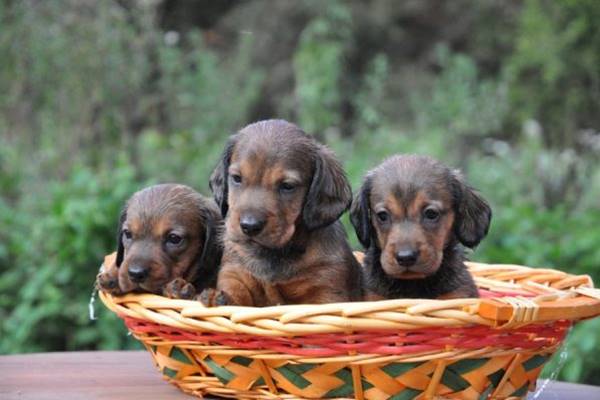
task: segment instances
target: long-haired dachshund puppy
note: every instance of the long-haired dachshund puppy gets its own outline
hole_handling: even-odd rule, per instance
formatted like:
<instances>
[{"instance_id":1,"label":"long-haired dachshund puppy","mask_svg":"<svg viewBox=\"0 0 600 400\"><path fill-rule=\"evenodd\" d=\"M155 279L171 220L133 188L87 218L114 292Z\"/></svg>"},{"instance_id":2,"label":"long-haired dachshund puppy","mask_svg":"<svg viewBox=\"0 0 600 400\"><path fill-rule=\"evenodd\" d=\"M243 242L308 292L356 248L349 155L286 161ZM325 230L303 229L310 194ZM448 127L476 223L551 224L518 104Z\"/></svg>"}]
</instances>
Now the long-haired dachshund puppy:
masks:
<instances>
[{"instance_id":1,"label":"long-haired dachshund puppy","mask_svg":"<svg viewBox=\"0 0 600 400\"><path fill-rule=\"evenodd\" d=\"M263 306L285 304L340 302L362 299L360 266L353 256L339 218L349 207L352 197L349 183L339 163L330 150L317 142L295 125L282 120L266 120L248 125L229 140L220 162L211 176L210 185L225 220L223 263L218 277L217 290L207 290L200 297L204 303L210 305L232 304L250 306Z\"/></svg>"},{"instance_id":2,"label":"long-haired dachshund puppy","mask_svg":"<svg viewBox=\"0 0 600 400\"><path fill-rule=\"evenodd\" d=\"M363 184L352 205L351 220L360 241L366 249L364 268L367 299L372 300L391 298L447 298L478 297L478 292L471 276L465 266L463 252L458 243L473 249L487 234L492 214L488 203L475 191L465 183L461 175L428 156L404 155L390 158L367 174Z\"/></svg>"},{"instance_id":3,"label":"long-haired dachshund puppy","mask_svg":"<svg viewBox=\"0 0 600 400\"><path fill-rule=\"evenodd\" d=\"M128 201L120 217L117 240L118 248L115 259L106 259L97 280L100 288L115 294L134 292L147 292L164 295L173 298L190 299L206 287L214 287L222 253L222 247L218 236L223 222L219 211L214 201L205 198L189 187L177 184L161 184L146 188L134 194Z\"/></svg>"}]
</instances>

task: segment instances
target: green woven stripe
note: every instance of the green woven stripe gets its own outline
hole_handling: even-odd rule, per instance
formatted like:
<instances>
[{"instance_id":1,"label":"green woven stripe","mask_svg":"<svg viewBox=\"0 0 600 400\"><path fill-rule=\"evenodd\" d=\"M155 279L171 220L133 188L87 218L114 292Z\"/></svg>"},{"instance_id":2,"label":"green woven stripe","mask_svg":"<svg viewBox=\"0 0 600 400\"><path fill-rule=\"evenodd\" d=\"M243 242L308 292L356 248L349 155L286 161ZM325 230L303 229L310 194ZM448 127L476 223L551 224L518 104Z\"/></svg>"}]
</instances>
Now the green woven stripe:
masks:
<instances>
[{"instance_id":1,"label":"green woven stripe","mask_svg":"<svg viewBox=\"0 0 600 400\"><path fill-rule=\"evenodd\" d=\"M413 389L406 389L389 398L388 400L411 400L415 398L421 394L423 392Z\"/></svg>"},{"instance_id":2,"label":"green woven stripe","mask_svg":"<svg viewBox=\"0 0 600 400\"><path fill-rule=\"evenodd\" d=\"M226 384L230 381L236 377L228 370L220 366L216 363L209 357L207 357L203 360L210 366L212 373L222 382L220 383Z\"/></svg>"},{"instance_id":3,"label":"green woven stripe","mask_svg":"<svg viewBox=\"0 0 600 400\"><path fill-rule=\"evenodd\" d=\"M482 366L490 360L486 358L482 358L480 359L467 359L458 361L446 367L459 375L462 375L477 369Z\"/></svg>"},{"instance_id":4,"label":"green woven stripe","mask_svg":"<svg viewBox=\"0 0 600 400\"><path fill-rule=\"evenodd\" d=\"M470 383L459 375L454 372L450 369L445 369L441 379L441 382L446 386L450 388L456 392L461 391L467 389L470 385Z\"/></svg>"},{"instance_id":5,"label":"green woven stripe","mask_svg":"<svg viewBox=\"0 0 600 400\"><path fill-rule=\"evenodd\" d=\"M352 376L351 372L347 368L343 368L336 372L335 376L344 381L344 383L326 393L323 397L329 398L344 397L351 396L354 392ZM373 385L363 379L361 381L363 390L367 390L373 387Z\"/></svg>"},{"instance_id":6,"label":"green woven stripe","mask_svg":"<svg viewBox=\"0 0 600 400\"><path fill-rule=\"evenodd\" d=\"M486 390L482 393L478 400L487 400L489 396L490 396L494 389L494 387L493 385L489 385Z\"/></svg>"},{"instance_id":7,"label":"green woven stripe","mask_svg":"<svg viewBox=\"0 0 600 400\"><path fill-rule=\"evenodd\" d=\"M539 355L535 355L526 361L522 364L525 370L529 371L538 367L542 365L547 361L549 357Z\"/></svg>"},{"instance_id":8,"label":"green woven stripe","mask_svg":"<svg viewBox=\"0 0 600 400\"><path fill-rule=\"evenodd\" d=\"M417 367L423 363L421 362L415 362L411 363L391 363L380 369L391 377L395 378Z\"/></svg>"},{"instance_id":9,"label":"green woven stripe","mask_svg":"<svg viewBox=\"0 0 600 400\"><path fill-rule=\"evenodd\" d=\"M498 386L501 380L505 373L505 369L501 369L489 375L488 376L488 377L494 388Z\"/></svg>"},{"instance_id":10,"label":"green woven stripe","mask_svg":"<svg viewBox=\"0 0 600 400\"><path fill-rule=\"evenodd\" d=\"M300 375L314 368L314 364L299 364L297 365L293 364L289 364L275 369L282 374L289 381L297 387L301 389L305 388L312 383Z\"/></svg>"},{"instance_id":11,"label":"green woven stripe","mask_svg":"<svg viewBox=\"0 0 600 400\"><path fill-rule=\"evenodd\" d=\"M522 397L523 396L528 392L528 388L529 384L527 383L512 393L510 396L518 397Z\"/></svg>"},{"instance_id":12,"label":"green woven stripe","mask_svg":"<svg viewBox=\"0 0 600 400\"><path fill-rule=\"evenodd\" d=\"M253 360L246 357L236 356L232 358L231 361L241 365L247 367L251 364Z\"/></svg>"},{"instance_id":13,"label":"green woven stripe","mask_svg":"<svg viewBox=\"0 0 600 400\"><path fill-rule=\"evenodd\" d=\"M169 356L174 359L181 362L186 364L190 364L188 357L182 352L182 350L176 347L173 347Z\"/></svg>"},{"instance_id":14,"label":"green woven stripe","mask_svg":"<svg viewBox=\"0 0 600 400\"><path fill-rule=\"evenodd\" d=\"M176 376L178 371L171 369L167 367L164 367L162 372L163 374L169 376L167 377L173 378Z\"/></svg>"},{"instance_id":15,"label":"green woven stripe","mask_svg":"<svg viewBox=\"0 0 600 400\"><path fill-rule=\"evenodd\" d=\"M260 386L265 385L265 382L263 377L261 377L253 384L253 388L255 386Z\"/></svg>"},{"instance_id":16,"label":"green woven stripe","mask_svg":"<svg viewBox=\"0 0 600 400\"><path fill-rule=\"evenodd\" d=\"M317 366L313 364L289 364L284 367L286 367L295 373L300 375L311 370Z\"/></svg>"}]
</instances>

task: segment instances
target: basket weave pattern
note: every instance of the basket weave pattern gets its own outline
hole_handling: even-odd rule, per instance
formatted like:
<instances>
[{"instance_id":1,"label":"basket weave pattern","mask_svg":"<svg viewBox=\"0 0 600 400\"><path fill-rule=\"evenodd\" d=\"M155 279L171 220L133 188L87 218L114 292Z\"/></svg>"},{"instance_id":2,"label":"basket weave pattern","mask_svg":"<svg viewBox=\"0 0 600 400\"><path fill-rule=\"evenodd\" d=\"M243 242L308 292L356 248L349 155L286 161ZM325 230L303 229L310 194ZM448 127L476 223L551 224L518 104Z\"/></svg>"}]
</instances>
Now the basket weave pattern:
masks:
<instances>
[{"instance_id":1,"label":"basket weave pattern","mask_svg":"<svg viewBox=\"0 0 600 400\"><path fill-rule=\"evenodd\" d=\"M533 388L543 365L558 348L574 321L600 315L600 291L595 290L589 276L576 276L549 269L535 269L518 266L468 263L483 298L448 300L395 300L317 305L293 305L259 308L233 306L206 308L197 302L167 299L156 295L141 294L116 297L101 293L104 304L123 318L127 327L150 351L157 366L167 379L186 392L200 396L207 394L244 399L352 398L363 399L406 399L451 398L463 399L520 398Z\"/></svg>"}]
</instances>

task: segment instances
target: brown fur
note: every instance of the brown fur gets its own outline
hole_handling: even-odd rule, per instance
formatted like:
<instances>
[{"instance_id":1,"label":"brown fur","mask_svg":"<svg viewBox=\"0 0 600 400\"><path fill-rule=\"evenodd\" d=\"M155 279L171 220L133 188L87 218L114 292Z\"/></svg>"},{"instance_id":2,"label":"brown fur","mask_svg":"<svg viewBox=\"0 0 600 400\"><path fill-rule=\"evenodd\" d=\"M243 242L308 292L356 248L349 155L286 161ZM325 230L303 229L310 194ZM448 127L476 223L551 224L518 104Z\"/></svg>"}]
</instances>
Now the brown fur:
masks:
<instances>
[{"instance_id":1,"label":"brown fur","mask_svg":"<svg viewBox=\"0 0 600 400\"><path fill-rule=\"evenodd\" d=\"M134 194L129 200L120 218L118 237L118 249L115 262L98 276L98 285L104 290L117 294L132 292L149 292L175 298L193 298L196 293L207 287L214 287L222 252L218 231L223 221L214 201L206 199L189 187L175 184L161 184L144 189ZM144 275L136 279L135 271ZM118 286L115 285L114 278L118 276Z\"/></svg>"},{"instance_id":2,"label":"brown fur","mask_svg":"<svg viewBox=\"0 0 600 400\"><path fill-rule=\"evenodd\" d=\"M118 269L116 265L116 252L112 253L112 254L105 256L104 261L96 278L96 282L98 287L104 291L116 295L122 294L118 284Z\"/></svg>"},{"instance_id":3,"label":"brown fur","mask_svg":"<svg viewBox=\"0 0 600 400\"><path fill-rule=\"evenodd\" d=\"M211 188L226 220L225 225L223 262L218 278L217 290L204 293L202 301L211 305L231 304L251 306L263 306L281 304L322 303L356 300L361 298L360 267L352 255L345 233L338 218L350 206L352 191L339 163L328 149L300 130L297 126L282 120L270 120L251 124L232 137L226 148L221 161L211 176ZM241 226L248 221L258 221L263 225L258 233L250 234Z\"/></svg>"},{"instance_id":4,"label":"brown fur","mask_svg":"<svg viewBox=\"0 0 600 400\"><path fill-rule=\"evenodd\" d=\"M477 289L464 264L463 252L458 243L471 248L475 246L486 236L491 218L491 209L485 200L463 182L463 177L427 156L393 156L367 174L362 187L352 206L351 219L360 241L367 250L364 262L366 283L369 300L388 298L442 298L477 297Z\"/></svg>"}]
</instances>

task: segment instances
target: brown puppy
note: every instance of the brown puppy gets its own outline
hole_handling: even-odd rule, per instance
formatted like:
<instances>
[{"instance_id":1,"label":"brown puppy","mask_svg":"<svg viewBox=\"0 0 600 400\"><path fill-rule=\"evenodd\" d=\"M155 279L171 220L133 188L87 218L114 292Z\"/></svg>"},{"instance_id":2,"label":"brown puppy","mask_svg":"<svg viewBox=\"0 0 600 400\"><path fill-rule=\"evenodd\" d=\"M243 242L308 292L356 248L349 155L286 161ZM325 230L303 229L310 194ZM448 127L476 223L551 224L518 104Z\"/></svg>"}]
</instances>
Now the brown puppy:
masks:
<instances>
[{"instance_id":1,"label":"brown puppy","mask_svg":"<svg viewBox=\"0 0 600 400\"><path fill-rule=\"evenodd\" d=\"M364 264L365 282L369 300L392 298L446 298L477 297L478 293L472 278L464 265L464 255L459 243L471 248L475 247L487 234L491 218L491 210L487 202L477 193L463 182L463 178L455 171L428 157L412 155L392 157L368 173L352 207L351 220L360 241L366 249Z\"/></svg>"},{"instance_id":2,"label":"brown puppy","mask_svg":"<svg viewBox=\"0 0 600 400\"><path fill-rule=\"evenodd\" d=\"M118 294L133 292L149 292L175 298L192 298L203 289L215 285L222 252L218 234L222 221L219 210L212 200L206 199L189 187L176 184L161 184L144 189L134 194L129 200L120 218L117 242L118 250L114 263L104 264L104 269L98 277L98 283L101 289ZM118 276L118 287L114 282Z\"/></svg>"},{"instance_id":3,"label":"brown puppy","mask_svg":"<svg viewBox=\"0 0 600 400\"><path fill-rule=\"evenodd\" d=\"M217 202L221 206L222 216L226 215L223 262L218 278L217 291L205 291L201 297L204 303L210 305L232 304L250 306L264 306L281 304L322 303L356 300L361 299L361 277L360 266L353 256L342 226L338 219L351 204L351 189L342 169L332 152L291 123L281 120L267 120L246 126L228 142L221 161L212 174L210 184Z\"/></svg>"}]
</instances>

